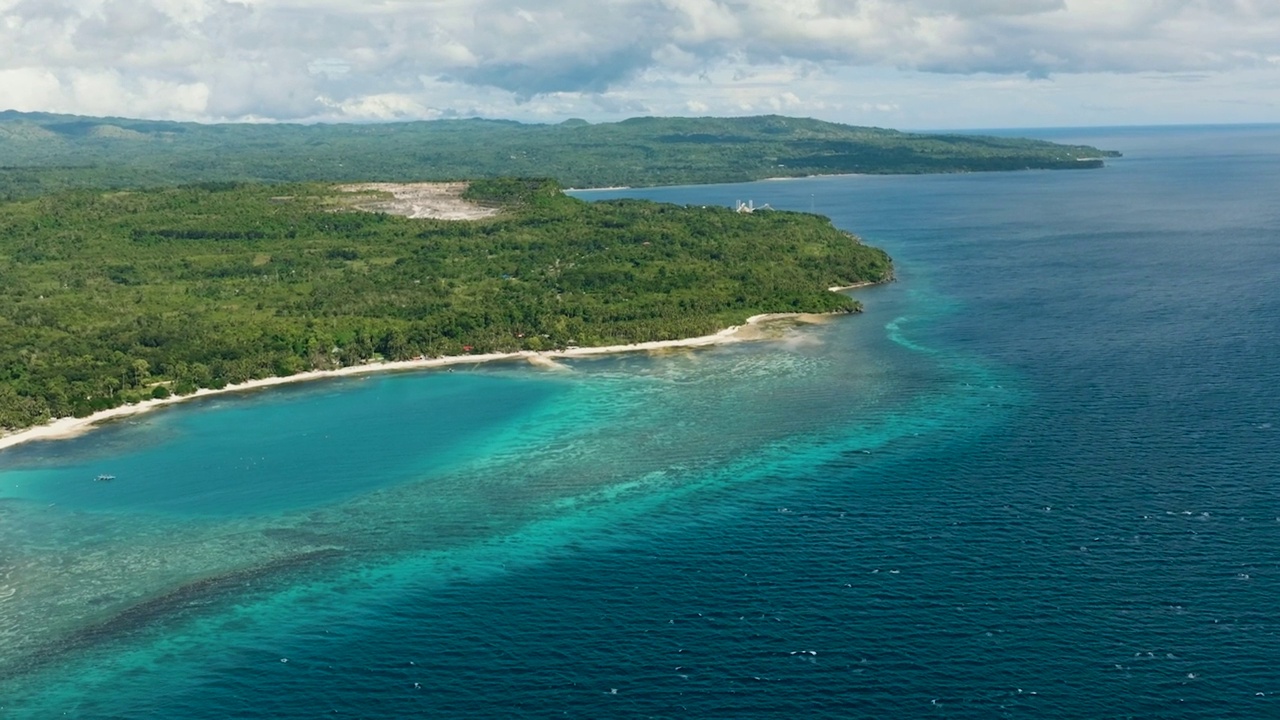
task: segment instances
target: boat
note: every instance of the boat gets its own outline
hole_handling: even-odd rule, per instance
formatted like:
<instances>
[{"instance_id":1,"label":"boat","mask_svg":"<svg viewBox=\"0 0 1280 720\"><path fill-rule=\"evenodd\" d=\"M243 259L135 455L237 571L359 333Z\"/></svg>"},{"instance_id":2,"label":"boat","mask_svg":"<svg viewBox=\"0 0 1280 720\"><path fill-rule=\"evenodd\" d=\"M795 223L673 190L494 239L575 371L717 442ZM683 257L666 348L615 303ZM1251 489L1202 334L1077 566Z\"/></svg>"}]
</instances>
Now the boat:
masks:
<instances>
[{"instance_id":1,"label":"boat","mask_svg":"<svg viewBox=\"0 0 1280 720\"><path fill-rule=\"evenodd\" d=\"M96 482L109 482L115 480L116 476L108 474L99 474L95 479Z\"/></svg>"}]
</instances>

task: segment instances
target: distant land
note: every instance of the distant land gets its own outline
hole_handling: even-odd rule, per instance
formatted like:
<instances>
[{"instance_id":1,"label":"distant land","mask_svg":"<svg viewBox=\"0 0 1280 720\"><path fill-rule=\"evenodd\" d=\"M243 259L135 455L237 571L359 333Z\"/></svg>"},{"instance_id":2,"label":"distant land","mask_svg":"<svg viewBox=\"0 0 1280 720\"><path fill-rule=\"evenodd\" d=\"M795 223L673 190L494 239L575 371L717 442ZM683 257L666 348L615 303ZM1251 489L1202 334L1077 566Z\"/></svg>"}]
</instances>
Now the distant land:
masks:
<instances>
[{"instance_id":1,"label":"distant land","mask_svg":"<svg viewBox=\"0 0 1280 720\"><path fill-rule=\"evenodd\" d=\"M0 111L0 199L12 199L72 188L138 188L211 181L296 182L429 181L521 176L551 177L564 187L646 186L730 182L827 174L904 174L1096 168L1118 153L1091 147L1003 137L913 133L778 116L731 118L638 118L594 125L578 119L551 125L480 119L465 119L376 124L204 124Z\"/></svg>"}]
</instances>

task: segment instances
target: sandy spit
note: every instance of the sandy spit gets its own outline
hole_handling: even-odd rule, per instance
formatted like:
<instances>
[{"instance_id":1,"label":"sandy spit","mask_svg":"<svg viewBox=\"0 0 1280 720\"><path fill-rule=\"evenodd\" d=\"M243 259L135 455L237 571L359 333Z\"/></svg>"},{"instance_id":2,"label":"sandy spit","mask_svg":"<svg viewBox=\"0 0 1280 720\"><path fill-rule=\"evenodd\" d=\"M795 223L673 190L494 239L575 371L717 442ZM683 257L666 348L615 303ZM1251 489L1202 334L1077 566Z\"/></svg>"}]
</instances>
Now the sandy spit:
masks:
<instances>
[{"instance_id":1,"label":"sandy spit","mask_svg":"<svg viewBox=\"0 0 1280 720\"><path fill-rule=\"evenodd\" d=\"M855 284L842 286L834 286L827 288L831 292L839 292L873 286L883 284L884 281L864 281Z\"/></svg>"}]
</instances>

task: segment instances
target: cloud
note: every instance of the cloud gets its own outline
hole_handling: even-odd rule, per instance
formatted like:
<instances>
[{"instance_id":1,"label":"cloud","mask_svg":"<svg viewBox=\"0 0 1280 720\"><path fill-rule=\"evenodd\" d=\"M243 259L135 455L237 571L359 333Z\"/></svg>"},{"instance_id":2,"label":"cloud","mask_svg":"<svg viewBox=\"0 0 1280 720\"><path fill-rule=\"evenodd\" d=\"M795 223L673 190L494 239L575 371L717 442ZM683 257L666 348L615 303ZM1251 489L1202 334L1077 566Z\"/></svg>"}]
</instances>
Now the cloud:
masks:
<instances>
[{"instance_id":1,"label":"cloud","mask_svg":"<svg viewBox=\"0 0 1280 720\"><path fill-rule=\"evenodd\" d=\"M486 108L540 114L548 109L613 111L657 107L680 113L755 108L795 111L841 105L821 84L853 67L950 76L1002 75L1044 79L1067 75L1171 73L1181 77L1278 69L1273 39L1280 36L1280 1L1260 0L364 0L0 0L0 107L205 119L270 118L278 119L432 117ZM851 97L847 107L899 106L894 98ZM714 84L725 105L716 105L697 88Z\"/></svg>"}]
</instances>

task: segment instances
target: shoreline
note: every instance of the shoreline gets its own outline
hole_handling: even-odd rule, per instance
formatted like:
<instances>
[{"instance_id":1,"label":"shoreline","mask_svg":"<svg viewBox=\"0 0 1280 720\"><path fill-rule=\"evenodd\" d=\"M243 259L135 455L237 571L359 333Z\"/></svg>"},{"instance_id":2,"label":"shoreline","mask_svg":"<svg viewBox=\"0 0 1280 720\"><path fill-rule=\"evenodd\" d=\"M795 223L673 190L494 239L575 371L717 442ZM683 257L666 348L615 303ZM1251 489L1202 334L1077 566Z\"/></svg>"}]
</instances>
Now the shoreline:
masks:
<instances>
[{"instance_id":1,"label":"shoreline","mask_svg":"<svg viewBox=\"0 0 1280 720\"><path fill-rule=\"evenodd\" d=\"M839 286L833 286L828 288L828 292L838 292L869 287L886 283L892 281L892 276L889 280L875 281L863 281L849 285Z\"/></svg>"},{"instance_id":2,"label":"shoreline","mask_svg":"<svg viewBox=\"0 0 1280 720\"><path fill-rule=\"evenodd\" d=\"M818 173L803 175L784 175L770 176L741 181L692 182L662 185L620 186L581 187L572 187L564 188L564 193L577 192L616 191L637 189L642 190L658 188L711 186L716 185L743 184L790 181L811 179L853 177L871 177L877 175L900 175L900 173L843 172L845 173ZM943 171L924 174L950 174L954 171Z\"/></svg>"},{"instance_id":3,"label":"shoreline","mask_svg":"<svg viewBox=\"0 0 1280 720\"><path fill-rule=\"evenodd\" d=\"M155 409L213 395L250 391L282 385L332 378L384 372L423 370L458 365L475 364L524 359L532 365L546 369L555 365L558 359L585 357L680 348L693 348L763 339L756 330L761 324L785 320L814 322L814 318L829 316L806 313L767 313L749 317L743 324L729 327L712 334L690 338L605 346L579 347L547 351L518 351L469 355L457 355L411 360L374 362L329 370L312 370L292 375L255 379L217 389L203 388L189 394L159 399L153 399L100 411L85 417L60 417L41 425L22 429L0 437L0 451L21 444L34 441L68 439L85 434L104 422L145 413ZM869 286L878 283L868 282L835 290Z\"/></svg>"}]
</instances>

